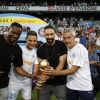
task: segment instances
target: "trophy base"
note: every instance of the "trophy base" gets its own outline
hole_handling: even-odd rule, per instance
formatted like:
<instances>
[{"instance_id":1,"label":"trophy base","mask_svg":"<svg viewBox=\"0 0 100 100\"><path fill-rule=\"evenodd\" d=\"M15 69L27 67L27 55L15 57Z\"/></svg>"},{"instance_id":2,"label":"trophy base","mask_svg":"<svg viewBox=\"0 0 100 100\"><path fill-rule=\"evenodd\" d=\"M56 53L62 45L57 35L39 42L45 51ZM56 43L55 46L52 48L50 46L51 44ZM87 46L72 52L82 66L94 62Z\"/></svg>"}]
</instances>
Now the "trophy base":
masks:
<instances>
[{"instance_id":1,"label":"trophy base","mask_svg":"<svg viewBox=\"0 0 100 100\"><path fill-rule=\"evenodd\" d=\"M41 89L42 88L44 84L42 82L41 84L37 82L36 85L37 90L38 89Z\"/></svg>"}]
</instances>

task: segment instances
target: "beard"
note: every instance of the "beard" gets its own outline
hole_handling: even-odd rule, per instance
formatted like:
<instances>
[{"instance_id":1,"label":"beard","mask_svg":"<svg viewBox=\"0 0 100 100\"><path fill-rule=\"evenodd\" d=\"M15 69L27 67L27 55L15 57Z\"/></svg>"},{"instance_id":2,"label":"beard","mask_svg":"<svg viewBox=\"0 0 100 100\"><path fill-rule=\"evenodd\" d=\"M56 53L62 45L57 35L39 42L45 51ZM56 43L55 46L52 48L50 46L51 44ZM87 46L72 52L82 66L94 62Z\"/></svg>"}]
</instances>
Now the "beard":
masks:
<instances>
[{"instance_id":1,"label":"beard","mask_svg":"<svg viewBox=\"0 0 100 100\"><path fill-rule=\"evenodd\" d=\"M50 39L46 39L47 43L50 45L52 45L54 42L54 38Z\"/></svg>"},{"instance_id":2,"label":"beard","mask_svg":"<svg viewBox=\"0 0 100 100\"><path fill-rule=\"evenodd\" d=\"M18 38L12 36L8 36L9 43L14 44L17 42Z\"/></svg>"}]
</instances>

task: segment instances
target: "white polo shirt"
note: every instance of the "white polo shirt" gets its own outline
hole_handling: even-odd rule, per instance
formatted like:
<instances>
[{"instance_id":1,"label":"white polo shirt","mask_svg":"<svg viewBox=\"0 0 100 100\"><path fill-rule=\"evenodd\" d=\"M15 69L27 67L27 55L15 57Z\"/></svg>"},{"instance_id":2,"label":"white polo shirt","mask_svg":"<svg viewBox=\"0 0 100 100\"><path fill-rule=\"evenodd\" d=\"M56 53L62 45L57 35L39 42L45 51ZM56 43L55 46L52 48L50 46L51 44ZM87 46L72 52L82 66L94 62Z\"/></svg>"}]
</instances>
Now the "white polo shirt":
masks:
<instances>
[{"instance_id":1,"label":"white polo shirt","mask_svg":"<svg viewBox=\"0 0 100 100\"><path fill-rule=\"evenodd\" d=\"M80 67L80 69L75 73L71 75L68 75L67 78L67 87L70 89L76 90L87 91L93 90L91 78L90 68L89 64L88 53L87 49L81 44L77 43L72 49L68 49L68 57L67 55L68 68L70 69L72 66L73 65Z\"/></svg>"}]
</instances>

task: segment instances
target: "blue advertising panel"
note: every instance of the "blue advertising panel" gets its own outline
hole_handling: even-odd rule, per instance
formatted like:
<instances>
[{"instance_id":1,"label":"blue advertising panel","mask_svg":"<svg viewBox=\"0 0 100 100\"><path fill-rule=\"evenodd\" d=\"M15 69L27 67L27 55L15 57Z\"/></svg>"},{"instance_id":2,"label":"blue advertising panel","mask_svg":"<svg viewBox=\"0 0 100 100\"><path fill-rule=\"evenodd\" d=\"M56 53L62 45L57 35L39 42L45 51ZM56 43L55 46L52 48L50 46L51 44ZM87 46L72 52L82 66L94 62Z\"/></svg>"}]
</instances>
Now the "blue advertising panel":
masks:
<instances>
[{"instance_id":1,"label":"blue advertising panel","mask_svg":"<svg viewBox=\"0 0 100 100\"><path fill-rule=\"evenodd\" d=\"M25 41L25 36L26 38L27 31L32 30L36 31L38 36L38 40L44 42L45 42L45 39L43 33L44 35L43 31L44 27L48 24L46 22L36 17L29 15L24 14L10 13L2 13L4 14L0 14L0 34L7 34L7 31L9 27L12 22L16 22L20 23L23 27L23 30L21 35L18 41Z\"/></svg>"}]
</instances>

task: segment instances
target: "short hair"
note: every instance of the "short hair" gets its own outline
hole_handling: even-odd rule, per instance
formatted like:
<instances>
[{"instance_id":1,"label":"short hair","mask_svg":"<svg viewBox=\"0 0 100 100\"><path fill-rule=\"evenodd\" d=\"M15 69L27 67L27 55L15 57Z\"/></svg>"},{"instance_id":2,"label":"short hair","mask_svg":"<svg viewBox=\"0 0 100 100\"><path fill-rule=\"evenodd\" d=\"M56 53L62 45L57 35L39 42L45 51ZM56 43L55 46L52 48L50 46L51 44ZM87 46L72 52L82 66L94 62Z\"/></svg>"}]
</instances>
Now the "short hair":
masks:
<instances>
[{"instance_id":1,"label":"short hair","mask_svg":"<svg viewBox=\"0 0 100 100\"><path fill-rule=\"evenodd\" d=\"M26 39L29 35L36 36L37 38L37 33L36 32L31 30L32 31L27 32L27 34Z\"/></svg>"},{"instance_id":2,"label":"short hair","mask_svg":"<svg viewBox=\"0 0 100 100\"><path fill-rule=\"evenodd\" d=\"M56 34L56 31L54 27L50 25L48 25L44 27L44 31L47 29L53 29Z\"/></svg>"},{"instance_id":3,"label":"short hair","mask_svg":"<svg viewBox=\"0 0 100 100\"><path fill-rule=\"evenodd\" d=\"M10 26L11 27L18 27L22 29L22 25L17 22L13 22Z\"/></svg>"},{"instance_id":4,"label":"short hair","mask_svg":"<svg viewBox=\"0 0 100 100\"><path fill-rule=\"evenodd\" d=\"M69 33L73 36L76 37L76 30L73 28L66 28L63 33L63 34L68 33Z\"/></svg>"}]
</instances>

